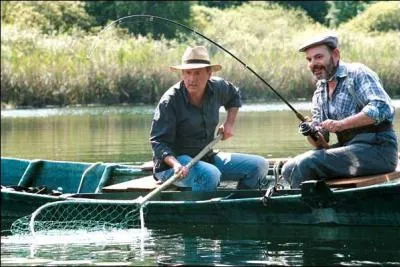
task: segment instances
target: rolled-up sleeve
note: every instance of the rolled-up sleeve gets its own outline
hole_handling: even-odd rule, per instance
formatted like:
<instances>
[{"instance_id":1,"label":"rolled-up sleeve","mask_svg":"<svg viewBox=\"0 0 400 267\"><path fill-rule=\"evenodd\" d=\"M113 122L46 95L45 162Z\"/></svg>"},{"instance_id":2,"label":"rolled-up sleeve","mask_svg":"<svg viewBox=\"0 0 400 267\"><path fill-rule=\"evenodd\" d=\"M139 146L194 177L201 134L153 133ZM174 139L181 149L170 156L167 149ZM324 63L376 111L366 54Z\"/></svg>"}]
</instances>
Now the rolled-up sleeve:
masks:
<instances>
[{"instance_id":1,"label":"rolled-up sleeve","mask_svg":"<svg viewBox=\"0 0 400 267\"><path fill-rule=\"evenodd\" d=\"M225 80L218 77L214 77L211 81L211 86L216 87L218 87L217 91L219 95L219 98L221 102L221 105L224 106L225 110L227 110L234 107L239 108L242 106L240 90L231 83Z\"/></svg>"},{"instance_id":2,"label":"rolled-up sleeve","mask_svg":"<svg viewBox=\"0 0 400 267\"><path fill-rule=\"evenodd\" d=\"M383 88L379 79L377 75L371 70L364 65L359 71L356 81L359 85L360 91L358 95L362 98L363 102L367 104L363 107L362 112L366 114L366 115L374 120L376 125L386 120L393 121L394 113L394 108L391 104L391 100L390 98Z\"/></svg>"}]
</instances>

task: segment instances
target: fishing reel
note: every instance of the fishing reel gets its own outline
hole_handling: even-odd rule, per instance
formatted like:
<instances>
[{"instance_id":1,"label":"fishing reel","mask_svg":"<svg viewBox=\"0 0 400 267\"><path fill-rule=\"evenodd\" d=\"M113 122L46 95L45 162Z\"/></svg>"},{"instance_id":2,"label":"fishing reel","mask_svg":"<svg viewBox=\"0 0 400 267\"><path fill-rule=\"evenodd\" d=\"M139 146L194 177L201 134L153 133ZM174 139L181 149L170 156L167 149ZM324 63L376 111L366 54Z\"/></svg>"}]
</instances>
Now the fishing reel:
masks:
<instances>
[{"instance_id":1,"label":"fishing reel","mask_svg":"<svg viewBox=\"0 0 400 267\"><path fill-rule=\"evenodd\" d=\"M305 136L311 136L315 141L318 139L317 136L318 131L316 127L310 123L306 121L302 122L301 122L299 126L299 133L303 134Z\"/></svg>"}]
</instances>

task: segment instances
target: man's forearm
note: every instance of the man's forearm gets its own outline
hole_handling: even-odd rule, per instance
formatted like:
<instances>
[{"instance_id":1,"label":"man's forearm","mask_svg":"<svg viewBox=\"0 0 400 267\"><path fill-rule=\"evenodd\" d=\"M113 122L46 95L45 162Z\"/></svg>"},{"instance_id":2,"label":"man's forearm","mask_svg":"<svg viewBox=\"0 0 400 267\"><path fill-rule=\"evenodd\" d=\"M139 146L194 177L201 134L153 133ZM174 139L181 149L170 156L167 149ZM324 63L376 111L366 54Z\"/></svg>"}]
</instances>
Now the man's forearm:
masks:
<instances>
[{"instance_id":1,"label":"man's forearm","mask_svg":"<svg viewBox=\"0 0 400 267\"><path fill-rule=\"evenodd\" d=\"M227 116L225 124L230 124L228 125L233 126L235 122L238 112L239 108L235 108L237 107L233 108L229 108L227 111Z\"/></svg>"},{"instance_id":2,"label":"man's forearm","mask_svg":"<svg viewBox=\"0 0 400 267\"><path fill-rule=\"evenodd\" d=\"M364 113L363 112L359 112L359 113L341 120L342 124L342 128L341 131L350 129L357 128L373 124L375 123L375 121Z\"/></svg>"}]
</instances>

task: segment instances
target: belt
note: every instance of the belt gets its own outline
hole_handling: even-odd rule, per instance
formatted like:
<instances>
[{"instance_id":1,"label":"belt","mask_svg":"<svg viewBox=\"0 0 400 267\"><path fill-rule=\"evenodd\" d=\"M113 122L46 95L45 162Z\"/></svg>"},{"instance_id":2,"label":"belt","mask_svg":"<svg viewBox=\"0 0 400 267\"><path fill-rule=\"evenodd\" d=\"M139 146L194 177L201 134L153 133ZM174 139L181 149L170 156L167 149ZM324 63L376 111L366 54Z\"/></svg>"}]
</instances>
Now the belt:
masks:
<instances>
[{"instance_id":1,"label":"belt","mask_svg":"<svg viewBox=\"0 0 400 267\"><path fill-rule=\"evenodd\" d=\"M377 125L370 125L358 128L347 130L337 133L336 132L337 138L338 140L341 145L349 141L357 135L361 133L377 133L382 132L389 131L393 129L393 127L392 123L388 121L384 121Z\"/></svg>"}]
</instances>

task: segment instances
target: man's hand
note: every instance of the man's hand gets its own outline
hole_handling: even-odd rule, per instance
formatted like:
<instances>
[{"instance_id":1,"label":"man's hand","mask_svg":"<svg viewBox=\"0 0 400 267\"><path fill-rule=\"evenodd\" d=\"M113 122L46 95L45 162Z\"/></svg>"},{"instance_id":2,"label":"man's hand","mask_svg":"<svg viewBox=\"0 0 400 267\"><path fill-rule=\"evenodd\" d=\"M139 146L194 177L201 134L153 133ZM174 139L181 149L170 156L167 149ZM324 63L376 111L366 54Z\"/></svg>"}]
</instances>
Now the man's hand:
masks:
<instances>
[{"instance_id":1,"label":"man's hand","mask_svg":"<svg viewBox=\"0 0 400 267\"><path fill-rule=\"evenodd\" d=\"M233 136L233 128L238 111L238 108L236 107L232 107L227 110L227 117L225 123L219 127L218 132L218 134L222 133L223 135L222 140L224 140L228 139Z\"/></svg>"},{"instance_id":2,"label":"man's hand","mask_svg":"<svg viewBox=\"0 0 400 267\"><path fill-rule=\"evenodd\" d=\"M221 125L218 130L217 134L218 134L222 133L223 135L222 140L224 140L228 139L233 136L233 128L230 124L226 123L222 125Z\"/></svg>"},{"instance_id":3,"label":"man's hand","mask_svg":"<svg viewBox=\"0 0 400 267\"><path fill-rule=\"evenodd\" d=\"M318 148L323 148L328 149L329 147L329 145L322 134L318 131L317 132L315 135L316 139L309 137L308 138L309 142L314 146Z\"/></svg>"},{"instance_id":4,"label":"man's hand","mask_svg":"<svg viewBox=\"0 0 400 267\"><path fill-rule=\"evenodd\" d=\"M170 155L166 157L165 157L164 161L166 164L174 169L174 173L180 176L180 177L184 177L188 175L189 169L186 167L181 165L180 163L174 156Z\"/></svg>"},{"instance_id":5,"label":"man's hand","mask_svg":"<svg viewBox=\"0 0 400 267\"><path fill-rule=\"evenodd\" d=\"M344 130L345 130L345 126L343 121L341 120L333 120L329 119L327 120L326 120L321 123L321 127L325 130L329 132L336 133L336 132L340 132Z\"/></svg>"},{"instance_id":6,"label":"man's hand","mask_svg":"<svg viewBox=\"0 0 400 267\"><path fill-rule=\"evenodd\" d=\"M299 125L299 132L305 136L315 136L316 132L317 134L317 129L312 125L309 122L305 121L306 122L301 122Z\"/></svg>"},{"instance_id":7,"label":"man's hand","mask_svg":"<svg viewBox=\"0 0 400 267\"><path fill-rule=\"evenodd\" d=\"M173 165L174 173L181 177L184 177L188 175L189 170L186 166L182 166L179 162L177 162Z\"/></svg>"},{"instance_id":8,"label":"man's hand","mask_svg":"<svg viewBox=\"0 0 400 267\"><path fill-rule=\"evenodd\" d=\"M325 148L325 149L329 148L329 145L322 134L318 131L321 128L313 125L306 121L299 124L299 132L308 137L308 139L309 143L315 147L320 148Z\"/></svg>"}]
</instances>

